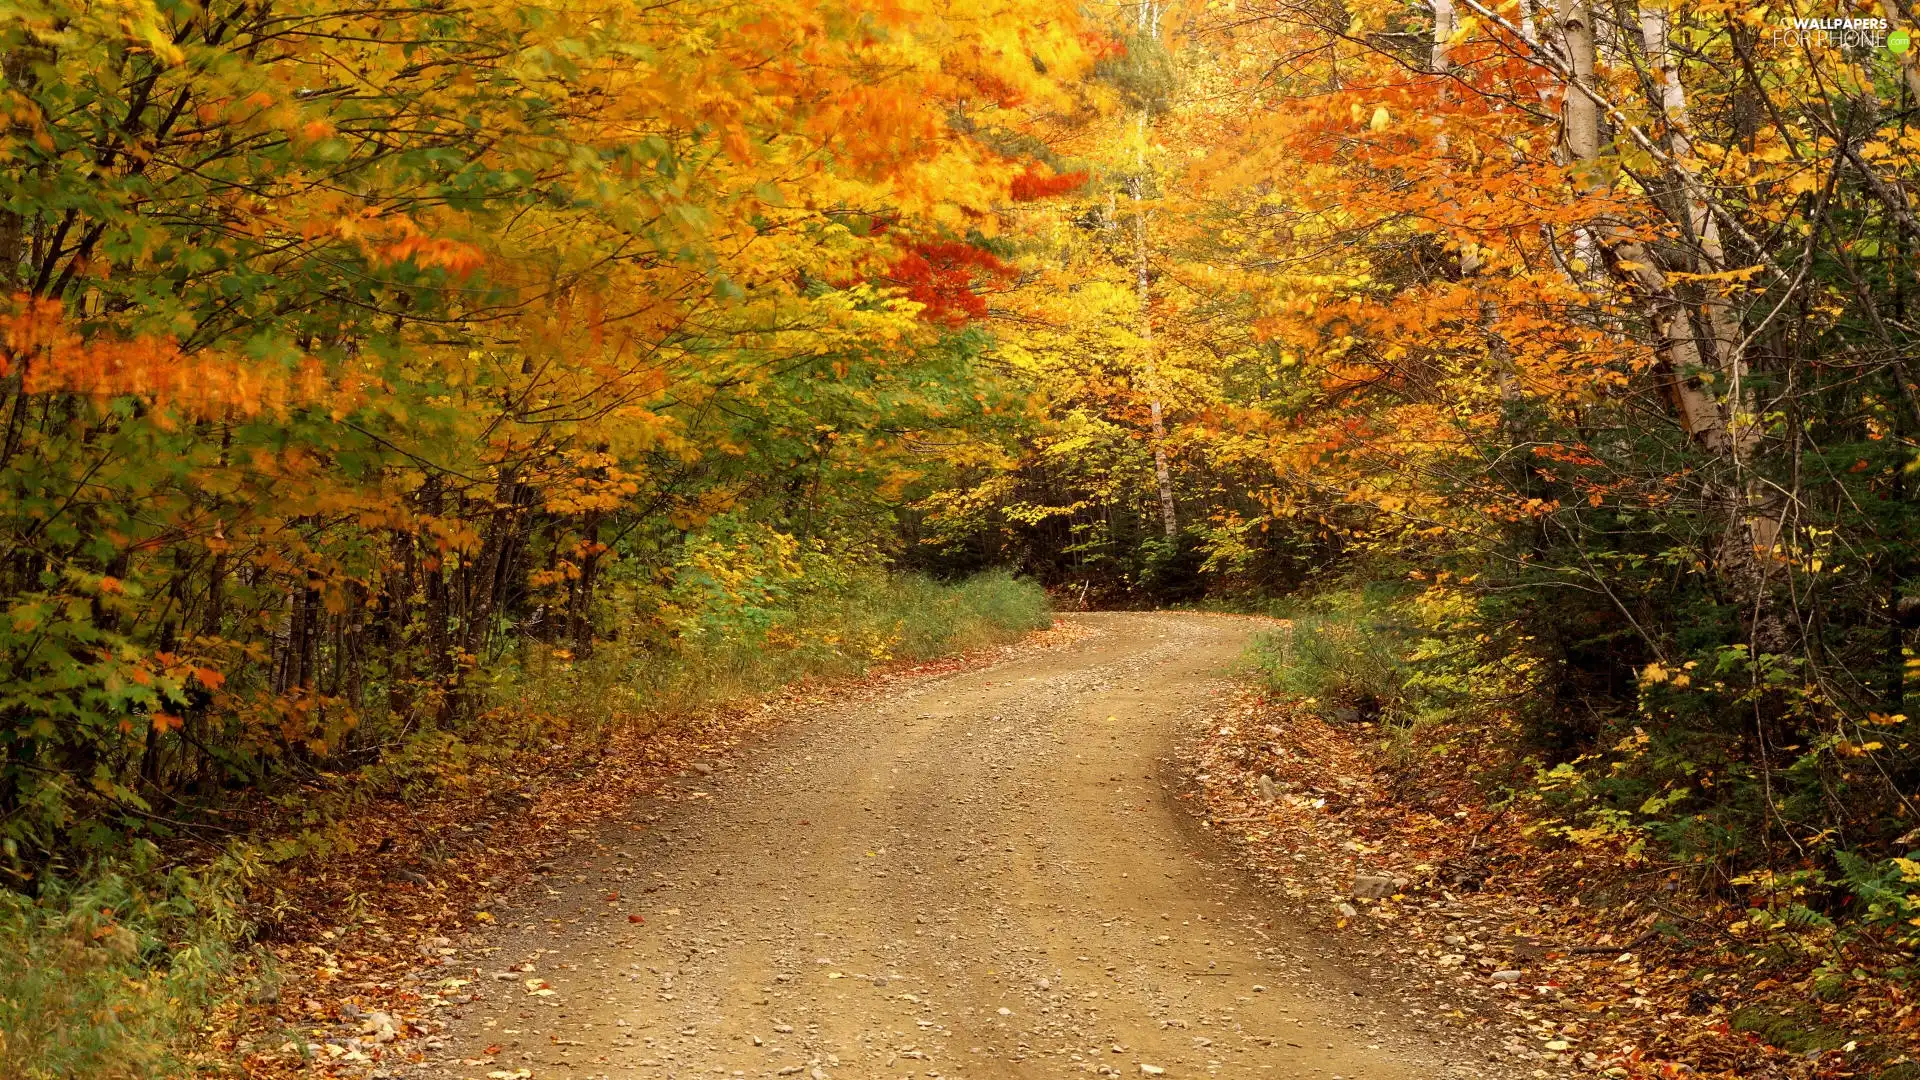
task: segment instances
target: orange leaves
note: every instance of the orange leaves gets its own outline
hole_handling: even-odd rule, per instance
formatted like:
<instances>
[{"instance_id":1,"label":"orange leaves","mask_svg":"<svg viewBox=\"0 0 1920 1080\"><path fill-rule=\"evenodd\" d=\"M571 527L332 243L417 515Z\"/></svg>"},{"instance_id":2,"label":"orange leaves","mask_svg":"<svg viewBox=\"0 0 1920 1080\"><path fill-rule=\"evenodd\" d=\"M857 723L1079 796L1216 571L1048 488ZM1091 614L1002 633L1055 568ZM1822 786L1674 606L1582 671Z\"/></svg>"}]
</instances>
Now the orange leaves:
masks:
<instances>
[{"instance_id":1,"label":"orange leaves","mask_svg":"<svg viewBox=\"0 0 1920 1080\"><path fill-rule=\"evenodd\" d=\"M928 157L941 142L939 127L941 118L927 109L924 102L903 96L886 86L851 85L841 90L826 107L819 110L809 120L807 132L821 142L844 145L848 161L864 180L874 181L905 170L912 162Z\"/></svg>"},{"instance_id":2,"label":"orange leaves","mask_svg":"<svg viewBox=\"0 0 1920 1080\"><path fill-rule=\"evenodd\" d=\"M964 52L950 53L942 58L942 69L954 77L960 91L969 99L986 102L1003 109L1016 107L1022 100L1022 92L1005 78L991 69L988 61L977 49Z\"/></svg>"},{"instance_id":3,"label":"orange leaves","mask_svg":"<svg viewBox=\"0 0 1920 1080\"><path fill-rule=\"evenodd\" d=\"M465 276L479 267L484 260L483 254L473 245L459 241L413 234L375 249L376 259L388 262L410 262L422 268L442 268L450 270L458 276Z\"/></svg>"},{"instance_id":4,"label":"orange leaves","mask_svg":"<svg viewBox=\"0 0 1920 1080\"><path fill-rule=\"evenodd\" d=\"M1125 42L1104 29L1090 27L1080 31L1078 35L1079 44L1084 48L1089 58L1095 62L1115 59L1125 55L1127 50Z\"/></svg>"},{"instance_id":5,"label":"orange leaves","mask_svg":"<svg viewBox=\"0 0 1920 1080\"><path fill-rule=\"evenodd\" d=\"M302 235L309 239L331 236L355 244L379 267L408 262L422 269L444 268L459 276L467 276L485 263L484 253L471 242L429 235L418 223L405 216L383 213L376 207L365 207L355 212L346 212L337 194L320 195L311 208L313 213L302 229Z\"/></svg>"},{"instance_id":6,"label":"orange leaves","mask_svg":"<svg viewBox=\"0 0 1920 1080\"><path fill-rule=\"evenodd\" d=\"M1520 413L1537 425L1573 420L1616 393L1646 350L1606 326L1620 324L1611 300L1564 268L1583 242L1575 229L1599 215L1636 216L1615 197L1578 193L1544 148L1558 137L1551 108L1513 108L1515 95L1538 101L1539 71L1509 80L1507 53L1520 45L1481 25L1442 43L1452 66L1442 75L1430 65L1430 41L1408 56L1277 14L1210 39L1190 53L1195 99L1174 104L1155 128L1168 160L1200 163L1166 179L1162 205L1191 213L1160 211L1161 229L1185 232L1151 263L1202 297L1210 322L1187 330L1163 303L1154 327L1162 341L1190 334L1217 356L1244 342L1226 366L1241 383L1205 440L1236 461L1265 466L1278 489L1360 509L1382 533L1444 527L1474 537L1536 519L1595 493L1584 488L1546 499L1513 489L1531 465L1525 453L1508 454ZM1355 26L1398 15L1356 8ZM1292 493L1272 504L1298 505Z\"/></svg>"},{"instance_id":7,"label":"orange leaves","mask_svg":"<svg viewBox=\"0 0 1920 1080\"><path fill-rule=\"evenodd\" d=\"M993 252L954 238L992 232L1007 201L1063 194L1084 179L1010 161L1008 146L1045 158L1043 121L1012 107L1066 97L1050 83L1078 72L1075 20L1036 0L854 0L850 4L694 7L637 3L590 11L473 8L450 36L433 9L301 9L289 34L257 20L195 44L195 60L135 94L122 28L75 22L55 71L0 93L0 118L15 117L14 165L29 131L48 150L21 219L51 223L21 257L31 297L0 305L0 373L16 386L7 449L15 597L5 620L30 649L53 628L111 644L112 693L144 709L102 714L103 760L141 763L119 743L155 734L182 775L211 752L271 771L275 757L338 752L363 708L406 725L475 708L463 677L510 634L590 655L617 559L656 555L724 514L789 516L772 505L909 498L893 467L994 407L976 340L949 334L987 314L986 293L1013 273ZM215 713L220 747L178 750Z\"/></svg>"},{"instance_id":8,"label":"orange leaves","mask_svg":"<svg viewBox=\"0 0 1920 1080\"><path fill-rule=\"evenodd\" d=\"M316 358L303 357L290 366L204 350L185 354L171 338L149 336L123 340L103 335L83 336L66 317L59 301L15 297L14 311L0 316L0 335L6 346L0 357L0 374L20 371L26 393L70 392L103 401L115 397L135 397L161 409L160 422L169 414L184 418L211 418L229 414L285 416L292 409L337 399L325 369Z\"/></svg>"}]
</instances>

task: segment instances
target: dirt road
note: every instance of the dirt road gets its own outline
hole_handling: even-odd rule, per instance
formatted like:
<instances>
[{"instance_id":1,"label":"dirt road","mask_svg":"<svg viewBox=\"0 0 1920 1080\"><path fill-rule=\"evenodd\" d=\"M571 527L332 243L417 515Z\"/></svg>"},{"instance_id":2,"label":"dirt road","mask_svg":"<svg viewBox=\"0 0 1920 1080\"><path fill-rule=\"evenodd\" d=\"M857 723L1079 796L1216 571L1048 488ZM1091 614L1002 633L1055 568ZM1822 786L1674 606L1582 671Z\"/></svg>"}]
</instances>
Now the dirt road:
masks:
<instances>
[{"instance_id":1,"label":"dirt road","mask_svg":"<svg viewBox=\"0 0 1920 1080\"><path fill-rule=\"evenodd\" d=\"M504 926L476 984L485 993L448 1032L426 1075L479 1078L527 1070L537 1080L719 1076L1034 1078L1089 1074L1407 1080L1450 1072L1438 1053L1380 1019L1360 988L1311 962L1316 946L1289 930L1189 822L1163 764L1184 727L1204 722L1255 622L1200 614L1077 615L1094 633L1068 647L1021 651L996 666L912 683L884 699L827 711L710 772L689 772L676 799L642 802L497 915Z\"/></svg>"}]
</instances>

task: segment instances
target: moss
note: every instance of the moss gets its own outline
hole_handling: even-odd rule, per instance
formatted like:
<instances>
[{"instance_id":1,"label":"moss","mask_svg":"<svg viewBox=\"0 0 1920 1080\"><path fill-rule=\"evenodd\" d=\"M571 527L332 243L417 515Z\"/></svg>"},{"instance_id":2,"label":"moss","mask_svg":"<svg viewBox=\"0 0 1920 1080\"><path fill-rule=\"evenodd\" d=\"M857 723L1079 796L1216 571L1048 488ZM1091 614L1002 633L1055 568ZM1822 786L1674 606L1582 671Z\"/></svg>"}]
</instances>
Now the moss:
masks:
<instances>
[{"instance_id":1,"label":"moss","mask_svg":"<svg viewBox=\"0 0 1920 1080\"><path fill-rule=\"evenodd\" d=\"M1732 1030L1755 1035L1770 1046L1797 1054L1806 1054L1837 1049L1858 1040L1844 1030L1812 1020L1802 1014L1760 1006L1746 1006L1735 1011L1728 1022ZM1848 1056L1856 1075L1870 1076L1875 1080L1920 1080L1920 1063L1897 1061L1879 1068L1892 1059L1905 1056L1887 1047L1873 1044L1857 1044Z\"/></svg>"},{"instance_id":2,"label":"moss","mask_svg":"<svg viewBox=\"0 0 1920 1080\"><path fill-rule=\"evenodd\" d=\"M1761 1006L1747 1006L1734 1011L1729 1021L1732 1031L1755 1034L1770 1046L1796 1053L1803 1053L1838 1048L1848 1041L1848 1035L1839 1029L1809 1021L1802 1017Z\"/></svg>"}]
</instances>

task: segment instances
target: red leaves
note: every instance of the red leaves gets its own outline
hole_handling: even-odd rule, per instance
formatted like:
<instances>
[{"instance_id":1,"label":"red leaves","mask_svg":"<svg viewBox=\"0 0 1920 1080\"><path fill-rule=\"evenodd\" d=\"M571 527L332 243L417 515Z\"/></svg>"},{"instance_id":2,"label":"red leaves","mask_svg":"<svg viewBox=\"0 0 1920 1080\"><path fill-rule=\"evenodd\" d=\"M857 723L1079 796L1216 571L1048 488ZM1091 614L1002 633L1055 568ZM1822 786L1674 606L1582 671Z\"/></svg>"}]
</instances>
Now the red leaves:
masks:
<instances>
[{"instance_id":1,"label":"red leaves","mask_svg":"<svg viewBox=\"0 0 1920 1080\"><path fill-rule=\"evenodd\" d=\"M1102 29L1090 28L1081 31L1078 36L1082 45L1093 60L1100 61L1118 58L1125 55L1128 51L1125 42Z\"/></svg>"},{"instance_id":2,"label":"red leaves","mask_svg":"<svg viewBox=\"0 0 1920 1080\"><path fill-rule=\"evenodd\" d=\"M1010 185L1009 194L1014 200L1024 202L1036 201L1078 189L1086 183L1088 175L1084 169L1066 173L1055 173L1050 170L1043 171L1037 166L1029 165L1023 172L1014 178Z\"/></svg>"},{"instance_id":3,"label":"red leaves","mask_svg":"<svg viewBox=\"0 0 1920 1080\"><path fill-rule=\"evenodd\" d=\"M987 300L975 289L979 284L1010 279L1016 271L990 252L961 241L918 241L907 244L907 252L893 263L884 280L904 288L908 298L924 305L919 317L928 322L958 328L973 320L987 316Z\"/></svg>"}]
</instances>

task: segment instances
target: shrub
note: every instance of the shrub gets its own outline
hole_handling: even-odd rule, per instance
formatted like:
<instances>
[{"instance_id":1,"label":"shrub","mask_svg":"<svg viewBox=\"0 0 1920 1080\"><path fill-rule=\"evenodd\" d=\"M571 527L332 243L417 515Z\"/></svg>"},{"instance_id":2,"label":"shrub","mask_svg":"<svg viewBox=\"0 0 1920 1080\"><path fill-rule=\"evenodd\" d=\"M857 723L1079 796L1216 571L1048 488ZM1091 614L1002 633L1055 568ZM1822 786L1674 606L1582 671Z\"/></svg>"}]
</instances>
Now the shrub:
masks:
<instances>
[{"instance_id":1,"label":"shrub","mask_svg":"<svg viewBox=\"0 0 1920 1080\"><path fill-rule=\"evenodd\" d=\"M1326 615L1310 614L1295 617L1287 627L1262 636L1256 644L1258 662L1269 685L1278 692L1317 701L1329 712L1371 721L1385 714L1397 713L1403 707L1409 671L1404 658L1405 643L1395 633L1376 630L1362 612L1345 611Z\"/></svg>"}]
</instances>

